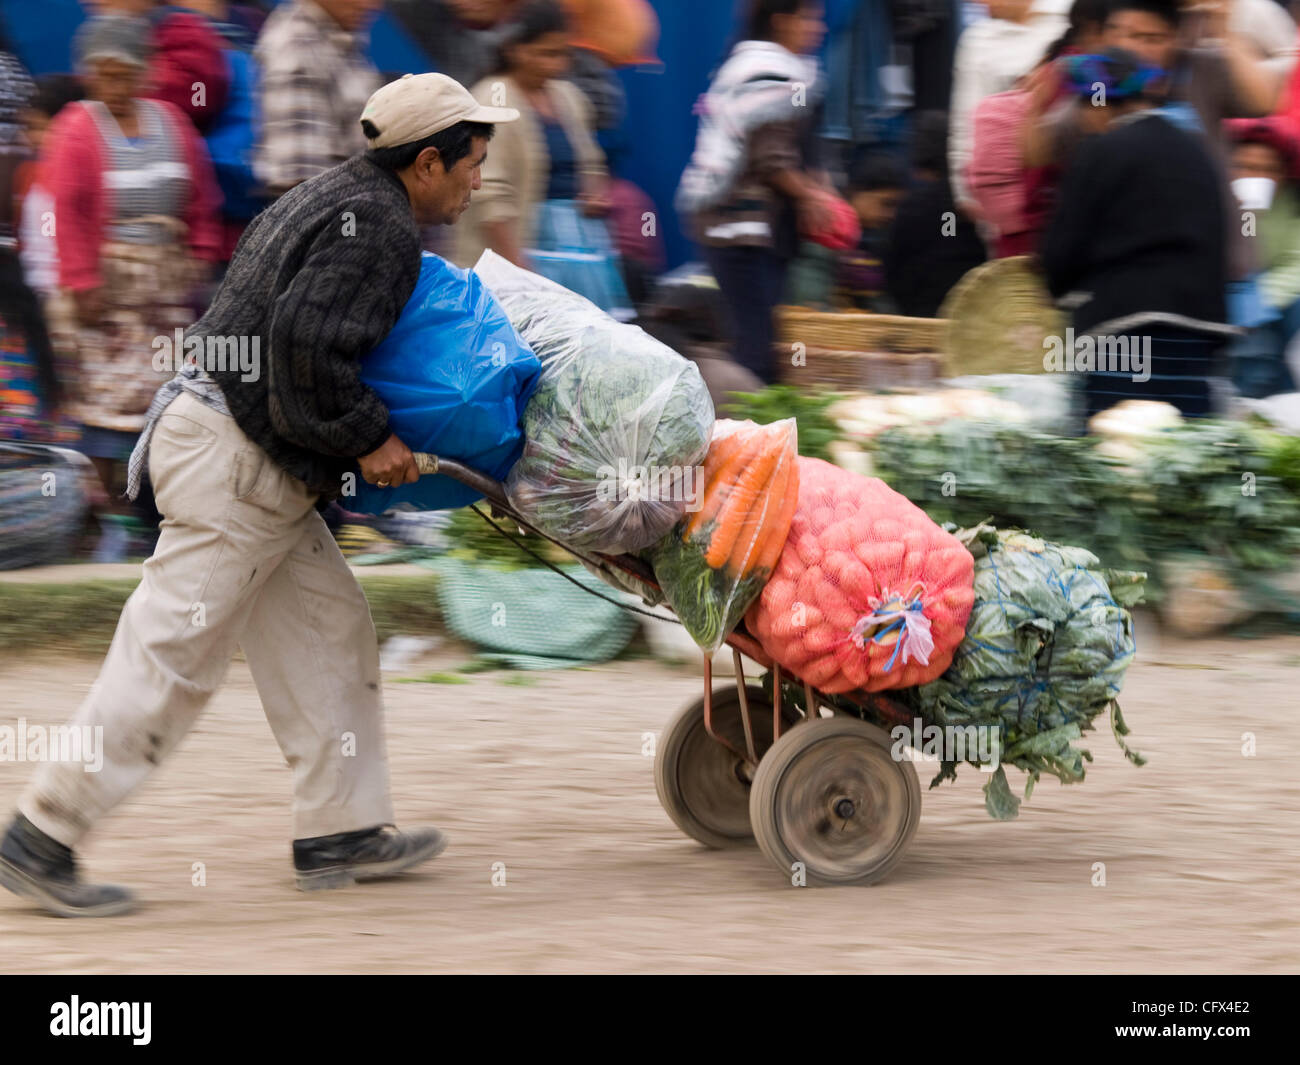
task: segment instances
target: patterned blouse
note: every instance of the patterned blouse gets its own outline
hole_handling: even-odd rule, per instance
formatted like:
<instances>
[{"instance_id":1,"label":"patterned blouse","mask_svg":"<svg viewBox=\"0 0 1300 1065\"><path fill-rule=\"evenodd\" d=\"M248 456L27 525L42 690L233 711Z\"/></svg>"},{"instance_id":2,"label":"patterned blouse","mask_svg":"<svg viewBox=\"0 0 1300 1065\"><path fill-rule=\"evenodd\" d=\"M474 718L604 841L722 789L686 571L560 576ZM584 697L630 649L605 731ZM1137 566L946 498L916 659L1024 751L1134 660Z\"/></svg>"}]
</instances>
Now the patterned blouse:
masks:
<instances>
[{"instance_id":1,"label":"patterned blouse","mask_svg":"<svg viewBox=\"0 0 1300 1065\"><path fill-rule=\"evenodd\" d=\"M0 50L0 151L21 144L22 125L21 113L36 90L34 84L23 66L16 57Z\"/></svg>"},{"instance_id":2,"label":"patterned blouse","mask_svg":"<svg viewBox=\"0 0 1300 1065\"><path fill-rule=\"evenodd\" d=\"M15 246L12 213L13 180L17 167L30 154L23 138L22 112L35 90L34 84L21 63L11 54L0 51L0 247L11 248Z\"/></svg>"}]
</instances>

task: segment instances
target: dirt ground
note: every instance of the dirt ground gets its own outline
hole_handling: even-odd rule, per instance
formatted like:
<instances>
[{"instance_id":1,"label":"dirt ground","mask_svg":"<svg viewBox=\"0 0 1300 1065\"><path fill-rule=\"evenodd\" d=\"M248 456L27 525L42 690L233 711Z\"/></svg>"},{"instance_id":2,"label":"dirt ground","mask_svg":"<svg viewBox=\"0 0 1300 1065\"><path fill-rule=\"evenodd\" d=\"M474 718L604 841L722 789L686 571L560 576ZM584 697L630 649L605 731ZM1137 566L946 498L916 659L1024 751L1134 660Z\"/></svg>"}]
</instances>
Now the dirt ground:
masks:
<instances>
[{"instance_id":1,"label":"dirt ground","mask_svg":"<svg viewBox=\"0 0 1300 1065\"><path fill-rule=\"evenodd\" d=\"M1122 698L1134 744L1151 760L1143 769L1127 764L1103 721L1088 745L1096 757L1084 784L1067 788L1045 779L1014 823L992 823L983 810L979 773L962 769L957 782L925 793L921 826L905 859L886 882L870 888L796 888L757 851L709 852L680 834L658 805L642 734L659 730L701 687L689 670L643 660L557 673L468 675L464 685L388 682L386 689L392 781L399 824L436 823L452 837L448 851L418 874L309 896L294 889L289 866L289 777L242 662L176 755L90 836L83 857L95 877L131 885L146 903L135 915L103 921L65 921L37 915L24 901L0 891L0 972L84 973L187 972L1294 972L1300 969L1300 790L1295 729L1300 699L1300 639L1171 642L1147 633ZM96 661L11 661L0 669L0 723L61 723L96 676ZM10 810L32 766L0 762L0 809ZM454 667L465 656L442 652L406 675ZM207 886L192 886L194 862L204 862ZM1254 733L1256 754L1242 756L1243 733ZM1105 886L1093 886L1098 862L1105 865Z\"/></svg>"}]
</instances>

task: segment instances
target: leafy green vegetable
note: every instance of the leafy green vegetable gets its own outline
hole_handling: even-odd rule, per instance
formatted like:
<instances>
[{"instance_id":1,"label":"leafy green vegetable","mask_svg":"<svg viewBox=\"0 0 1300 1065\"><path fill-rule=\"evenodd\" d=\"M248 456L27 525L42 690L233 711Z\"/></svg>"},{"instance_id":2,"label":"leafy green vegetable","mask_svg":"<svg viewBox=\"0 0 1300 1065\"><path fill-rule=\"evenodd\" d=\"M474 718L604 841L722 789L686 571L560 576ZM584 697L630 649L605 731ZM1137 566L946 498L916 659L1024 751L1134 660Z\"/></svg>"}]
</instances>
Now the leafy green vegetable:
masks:
<instances>
[{"instance_id":1,"label":"leafy green vegetable","mask_svg":"<svg viewBox=\"0 0 1300 1065\"><path fill-rule=\"evenodd\" d=\"M996 526L1030 529L1057 542L1084 543L1109 565L1142 565L1146 562L1130 497L1133 487L1112 461L1096 454L1093 440L1082 438L1060 438L1027 428L954 420L936 428L887 430L877 438L872 464L880 477L938 521L969 528L987 519Z\"/></svg>"},{"instance_id":2,"label":"leafy green vegetable","mask_svg":"<svg viewBox=\"0 0 1300 1065\"><path fill-rule=\"evenodd\" d=\"M1274 432L1260 433L1260 449L1267 462L1267 472L1281 483L1294 498L1300 499L1300 437L1286 435Z\"/></svg>"},{"instance_id":3,"label":"leafy green vegetable","mask_svg":"<svg viewBox=\"0 0 1300 1065\"><path fill-rule=\"evenodd\" d=\"M699 542L685 542L677 528L647 553L656 577L677 617L697 644L709 651L716 650L731 632L745 612L762 591L767 576L730 577L724 570L711 568L705 560L705 546Z\"/></svg>"},{"instance_id":4,"label":"leafy green vegetable","mask_svg":"<svg viewBox=\"0 0 1300 1065\"><path fill-rule=\"evenodd\" d=\"M1131 496L1148 557L1154 560L1182 551L1214 555L1246 570L1274 570L1291 566L1300 547L1300 500L1273 471L1276 459L1268 453L1262 437L1243 424L1207 420L1187 423L1154 436L1144 448L1144 462L1135 480L1137 490Z\"/></svg>"},{"instance_id":5,"label":"leafy green vegetable","mask_svg":"<svg viewBox=\"0 0 1300 1065\"><path fill-rule=\"evenodd\" d=\"M1091 753L1073 746L1101 712L1113 707L1135 650L1131 616L1125 605L1140 598L1143 574L1105 572L1089 551L1035 539L1023 533L982 527L957 532L976 556L974 583L976 597L963 639L948 670L937 681L897 693L897 697L929 725L989 728L997 738L1001 765L1014 765L1029 774L1027 794L1043 772L1067 782L1082 781ZM1004 775L996 775L985 785L986 809L997 819L1015 817L1019 802L1012 800ZM1116 707L1110 717L1117 741L1136 765L1142 761L1120 738L1129 731ZM955 777L955 764L945 763L932 785ZM1113 596L1111 582L1124 591Z\"/></svg>"},{"instance_id":6,"label":"leafy green vegetable","mask_svg":"<svg viewBox=\"0 0 1300 1065\"><path fill-rule=\"evenodd\" d=\"M839 396L835 393L816 393L785 385L773 385L752 393L732 392L728 407L728 416L737 420L751 420L759 424L765 424L791 417L796 418L800 456L830 460L829 445L842 435L826 411Z\"/></svg>"},{"instance_id":7,"label":"leafy green vegetable","mask_svg":"<svg viewBox=\"0 0 1300 1065\"><path fill-rule=\"evenodd\" d=\"M446 536L451 547L447 553L449 557L466 561L490 565L494 568L504 570L543 568L543 564L494 528L469 506L453 512L446 530ZM555 564L566 565L573 563L572 556L539 536L527 536L526 541L533 551ZM495 519L497 524L518 536L517 527L507 519ZM486 512L486 504L480 504L480 508Z\"/></svg>"},{"instance_id":8,"label":"leafy green vegetable","mask_svg":"<svg viewBox=\"0 0 1300 1065\"><path fill-rule=\"evenodd\" d=\"M1004 768L1000 765L983 787L987 809L992 817L999 820L1011 820L1018 816L1020 800L1011 792Z\"/></svg>"}]
</instances>

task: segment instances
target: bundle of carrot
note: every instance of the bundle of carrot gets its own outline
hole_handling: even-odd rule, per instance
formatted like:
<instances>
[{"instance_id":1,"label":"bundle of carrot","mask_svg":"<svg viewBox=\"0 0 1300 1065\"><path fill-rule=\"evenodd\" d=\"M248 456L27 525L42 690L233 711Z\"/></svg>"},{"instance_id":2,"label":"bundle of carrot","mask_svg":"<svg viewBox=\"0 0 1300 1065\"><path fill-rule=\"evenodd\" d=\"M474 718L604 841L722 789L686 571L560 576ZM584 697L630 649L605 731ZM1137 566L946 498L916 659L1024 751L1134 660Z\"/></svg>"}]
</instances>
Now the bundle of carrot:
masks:
<instances>
[{"instance_id":1,"label":"bundle of carrot","mask_svg":"<svg viewBox=\"0 0 1300 1065\"><path fill-rule=\"evenodd\" d=\"M718 420L693 498L683 521L651 550L650 559L665 597L692 638L706 651L716 651L764 587L786 543L798 495L797 430L794 418L763 426L749 421Z\"/></svg>"}]
</instances>

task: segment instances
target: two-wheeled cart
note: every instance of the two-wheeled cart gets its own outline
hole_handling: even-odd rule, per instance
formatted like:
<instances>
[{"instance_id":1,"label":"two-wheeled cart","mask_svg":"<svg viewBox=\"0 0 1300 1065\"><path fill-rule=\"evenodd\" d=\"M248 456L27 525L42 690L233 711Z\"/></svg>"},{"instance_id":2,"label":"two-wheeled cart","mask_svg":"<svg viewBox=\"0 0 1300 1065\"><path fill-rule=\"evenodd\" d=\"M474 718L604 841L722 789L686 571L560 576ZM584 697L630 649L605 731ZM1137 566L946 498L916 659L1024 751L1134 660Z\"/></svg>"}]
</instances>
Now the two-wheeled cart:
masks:
<instances>
[{"instance_id":1,"label":"two-wheeled cart","mask_svg":"<svg viewBox=\"0 0 1300 1065\"><path fill-rule=\"evenodd\" d=\"M900 860L917 827L922 799L914 764L891 756L891 738L881 724L910 724L912 715L884 696L866 692L827 696L775 664L741 622L727 640L735 659L735 682L714 687L710 657L704 656L704 695L682 709L657 739L655 767L656 790L666 812L685 834L712 848L758 847L793 883L812 885L870 884L883 878ZM421 453L415 456L421 474L443 474L483 494L495 512L526 531L550 540L621 589L630 579L658 592L652 569L639 558L580 552L534 528L511 507L502 484L460 463ZM757 684L746 680L741 667L745 656L767 671Z\"/></svg>"}]
</instances>

